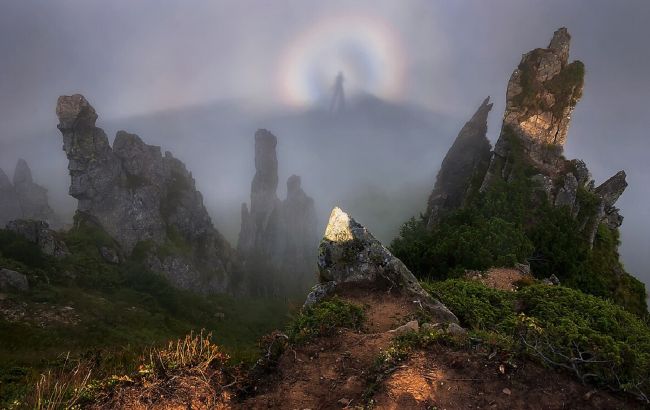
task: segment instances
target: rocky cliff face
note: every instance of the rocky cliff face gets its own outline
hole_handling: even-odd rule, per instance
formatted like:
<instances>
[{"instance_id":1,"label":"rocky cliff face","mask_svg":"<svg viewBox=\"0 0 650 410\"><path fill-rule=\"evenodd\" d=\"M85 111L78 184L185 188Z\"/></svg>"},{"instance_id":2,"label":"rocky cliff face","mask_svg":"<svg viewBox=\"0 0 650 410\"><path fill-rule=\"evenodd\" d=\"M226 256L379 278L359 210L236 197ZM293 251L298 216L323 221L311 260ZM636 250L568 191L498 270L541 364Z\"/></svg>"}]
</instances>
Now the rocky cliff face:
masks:
<instances>
[{"instance_id":1,"label":"rocky cliff face","mask_svg":"<svg viewBox=\"0 0 650 410\"><path fill-rule=\"evenodd\" d=\"M491 154L491 145L486 137L488 112L493 108L487 97L471 119L464 125L443 161L433 190L429 198L426 215L429 227L434 226L441 216L446 212L461 207L474 178L480 177L485 171L489 163Z\"/></svg>"},{"instance_id":2,"label":"rocky cliff face","mask_svg":"<svg viewBox=\"0 0 650 410\"><path fill-rule=\"evenodd\" d=\"M315 262L317 241L316 230L316 217L313 199L302 190L300 176L292 175L287 182L287 198L282 201L277 197L278 177L278 164L276 152L277 138L267 130L261 129L255 133L255 166L256 172L251 185L250 210L246 203L242 204L242 219L238 245L238 250L244 259L247 268L257 279L251 285L259 287L258 292L280 294L302 292L315 281Z\"/></svg>"},{"instance_id":3,"label":"rocky cliff face","mask_svg":"<svg viewBox=\"0 0 650 410\"><path fill-rule=\"evenodd\" d=\"M10 221L18 219L28 219L46 222L50 226L57 229L61 225L59 220L49 205L47 195L47 190L33 181L31 170L25 160L19 159L16 166L12 183L4 172L0 169L0 228L3 228Z\"/></svg>"},{"instance_id":4,"label":"rocky cliff face","mask_svg":"<svg viewBox=\"0 0 650 410\"><path fill-rule=\"evenodd\" d=\"M98 224L118 243L123 253L129 256L137 246L144 252L147 265L152 269L165 274L172 283L179 287L209 293L231 290L237 278L235 253L215 228L203 204L201 193L196 190L194 179L183 163L167 151L163 156L159 147L147 145L136 135L121 131L117 133L112 148L104 131L94 125L98 114L82 95L60 96L55 110L59 119L58 127L63 136L63 149L68 157L71 179L70 194L78 200L78 214L91 219Z\"/></svg>"}]
</instances>

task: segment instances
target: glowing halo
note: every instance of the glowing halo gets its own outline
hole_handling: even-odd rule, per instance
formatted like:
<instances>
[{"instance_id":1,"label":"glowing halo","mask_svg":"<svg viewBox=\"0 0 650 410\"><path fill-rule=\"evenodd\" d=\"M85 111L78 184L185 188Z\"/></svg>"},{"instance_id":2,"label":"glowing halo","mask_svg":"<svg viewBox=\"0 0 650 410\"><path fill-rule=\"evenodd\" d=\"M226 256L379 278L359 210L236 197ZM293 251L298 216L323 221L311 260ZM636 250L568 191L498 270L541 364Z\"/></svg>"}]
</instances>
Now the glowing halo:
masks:
<instances>
[{"instance_id":1,"label":"glowing halo","mask_svg":"<svg viewBox=\"0 0 650 410\"><path fill-rule=\"evenodd\" d=\"M405 59L398 35L390 25L381 19L354 15L327 17L299 36L287 49L281 58L278 70L279 91L283 102L293 106L301 107L324 101L330 98L335 77L338 72L343 72L345 79L345 89L348 94L366 92L388 99L397 99L402 95Z\"/></svg>"}]
</instances>

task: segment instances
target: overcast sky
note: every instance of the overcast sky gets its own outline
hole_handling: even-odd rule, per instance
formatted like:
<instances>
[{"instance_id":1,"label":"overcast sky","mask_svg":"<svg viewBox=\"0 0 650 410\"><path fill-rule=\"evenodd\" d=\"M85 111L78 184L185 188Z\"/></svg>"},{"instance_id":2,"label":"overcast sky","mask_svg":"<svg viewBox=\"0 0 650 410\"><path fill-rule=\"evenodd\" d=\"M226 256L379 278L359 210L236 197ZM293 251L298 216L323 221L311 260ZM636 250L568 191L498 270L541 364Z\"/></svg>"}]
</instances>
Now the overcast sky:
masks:
<instances>
[{"instance_id":1,"label":"overcast sky","mask_svg":"<svg viewBox=\"0 0 650 410\"><path fill-rule=\"evenodd\" d=\"M435 1L429 0L297 1L65 0L0 0L0 167L12 168L17 155L30 157L11 148L21 139L43 134L43 138L56 138L54 107L58 95L80 92L88 97L103 118L112 119L222 100L240 99L253 108L296 108L296 97L306 85L287 84L285 73L295 70L318 87L320 79L303 71L325 66L314 53L328 48L327 36L345 35L353 44L349 60L342 62L349 74L346 86L380 94L384 98L417 104L432 111L458 119L459 126L484 97L491 94L495 105L490 121L490 138L495 141L503 109L506 83L521 54L533 48L546 46L555 28L567 26L573 37L571 58L583 60L587 69L585 95L577 108L569 134L566 156L584 158L598 183L622 168L628 172L630 187L619 202L625 217L623 228L623 255L629 268L650 283L646 259L650 233L649 183L650 75L650 0L531 1L517 0ZM45 180L49 171L35 166L35 175Z\"/></svg>"}]
</instances>

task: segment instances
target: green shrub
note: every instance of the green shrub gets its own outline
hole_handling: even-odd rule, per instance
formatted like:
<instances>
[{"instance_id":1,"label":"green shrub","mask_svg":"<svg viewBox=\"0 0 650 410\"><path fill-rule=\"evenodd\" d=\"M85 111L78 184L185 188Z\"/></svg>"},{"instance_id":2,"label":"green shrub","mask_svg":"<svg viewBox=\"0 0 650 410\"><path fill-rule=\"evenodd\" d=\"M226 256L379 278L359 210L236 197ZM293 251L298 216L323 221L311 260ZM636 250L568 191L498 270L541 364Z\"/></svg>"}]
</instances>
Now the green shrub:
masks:
<instances>
[{"instance_id":1,"label":"green shrub","mask_svg":"<svg viewBox=\"0 0 650 410\"><path fill-rule=\"evenodd\" d=\"M48 258L41 251L38 246L30 242L22 236L8 230L0 229L0 255L8 259L12 259L30 267L34 267L41 268L47 266Z\"/></svg>"},{"instance_id":2,"label":"green shrub","mask_svg":"<svg viewBox=\"0 0 650 410\"><path fill-rule=\"evenodd\" d=\"M616 390L623 390L647 399L650 392L650 327L635 315L608 301L562 286L531 285L517 292L510 292L491 289L479 283L460 280L449 280L444 282L424 284L426 288L433 293L457 315L462 323L478 331L493 331L504 337L510 338L515 349L548 365L568 370L583 380L603 385Z\"/></svg>"},{"instance_id":3,"label":"green shrub","mask_svg":"<svg viewBox=\"0 0 650 410\"><path fill-rule=\"evenodd\" d=\"M360 329L364 322L365 318L364 312L361 307L343 300L337 297L333 297L308 308L301 312L290 324L287 329L287 334L291 342L298 343L302 343L313 338L330 334L337 328Z\"/></svg>"},{"instance_id":4,"label":"green shrub","mask_svg":"<svg viewBox=\"0 0 650 410\"><path fill-rule=\"evenodd\" d=\"M486 217L473 209L463 209L448 216L432 230L427 229L425 221L412 219L401 228L400 236L391 243L390 247L393 254L399 258L420 278L444 279L466 269L477 270L487 269L492 266L511 266L520 261L525 261L532 251L532 245L521 228L515 224L497 217Z\"/></svg>"}]
</instances>

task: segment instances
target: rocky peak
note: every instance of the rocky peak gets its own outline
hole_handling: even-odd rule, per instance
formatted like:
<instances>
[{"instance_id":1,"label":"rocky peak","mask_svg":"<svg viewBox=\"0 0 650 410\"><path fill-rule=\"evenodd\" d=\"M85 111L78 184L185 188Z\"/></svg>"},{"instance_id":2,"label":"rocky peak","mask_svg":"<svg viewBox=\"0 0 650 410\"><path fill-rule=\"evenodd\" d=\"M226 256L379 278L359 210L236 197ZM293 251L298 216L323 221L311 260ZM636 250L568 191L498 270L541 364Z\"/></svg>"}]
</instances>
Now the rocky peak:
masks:
<instances>
[{"instance_id":1,"label":"rocky peak","mask_svg":"<svg viewBox=\"0 0 650 410\"><path fill-rule=\"evenodd\" d=\"M562 27L555 31L552 39L549 44L548 49L553 51L560 59L565 66L568 61L571 37L566 27Z\"/></svg>"},{"instance_id":2,"label":"rocky peak","mask_svg":"<svg viewBox=\"0 0 650 410\"><path fill-rule=\"evenodd\" d=\"M583 87L584 65L579 60L568 64L570 36L566 28L560 28L555 33L547 49L536 49L524 55L518 67L513 73L508 83L503 126L511 129L530 151L535 151L535 145L548 144L563 146L566 140L571 114L582 94Z\"/></svg>"},{"instance_id":3,"label":"rocky peak","mask_svg":"<svg viewBox=\"0 0 650 410\"><path fill-rule=\"evenodd\" d=\"M94 127L96 120L98 117L94 109L85 98L85 97L79 94L77 94L70 96L62 96L57 100L56 113L60 121L58 127L61 131L76 128Z\"/></svg>"},{"instance_id":4,"label":"rocky peak","mask_svg":"<svg viewBox=\"0 0 650 410\"><path fill-rule=\"evenodd\" d=\"M24 159L19 159L16 166L14 174L13 181L14 186L22 184L32 184L33 180L31 170L27 163Z\"/></svg>"},{"instance_id":5,"label":"rocky peak","mask_svg":"<svg viewBox=\"0 0 650 410\"><path fill-rule=\"evenodd\" d=\"M267 130L261 129L255 133L255 166L256 172L251 185L250 207L244 203L241 208L242 220L237 249L245 260L245 264L254 276L261 276L255 281L262 293L286 294L291 292L290 287L296 292L302 291L313 283L314 260L317 243L314 201L302 190L300 177L294 174L287 179L287 198L283 201L279 200L277 194L278 179L277 138Z\"/></svg>"},{"instance_id":6,"label":"rocky peak","mask_svg":"<svg viewBox=\"0 0 650 410\"><path fill-rule=\"evenodd\" d=\"M489 102L489 96L482 103L470 120L464 125L443 161L433 190L429 198L427 210L428 225L431 227L436 224L441 215L446 212L460 207L469 189L474 176L485 171L489 162L491 146L486 136L487 130L487 118L493 104Z\"/></svg>"},{"instance_id":7,"label":"rocky peak","mask_svg":"<svg viewBox=\"0 0 650 410\"><path fill-rule=\"evenodd\" d=\"M13 179L14 190L20 205L20 218L44 221L51 226L56 228L60 226L60 222L49 205L47 193L46 189L40 185L36 184L33 180L31 169L24 159L19 159L16 166Z\"/></svg>"},{"instance_id":8,"label":"rocky peak","mask_svg":"<svg viewBox=\"0 0 650 410\"><path fill-rule=\"evenodd\" d=\"M325 234L320 244L318 262L320 281L307 298L307 305L313 304L334 291L341 284L361 286L409 295L417 303L429 312L438 322L458 322L457 318L441 303L429 295L420 285L416 278L400 260L394 256L364 227L339 208L337 207L332 210Z\"/></svg>"},{"instance_id":9,"label":"rocky peak","mask_svg":"<svg viewBox=\"0 0 650 410\"><path fill-rule=\"evenodd\" d=\"M79 200L78 211L109 234L121 248L122 252L128 256L138 244L149 243L146 262L150 269L163 273L175 286L207 293L231 291L230 283L237 270L234 252L213 226L191 174L183 163L167 152L163 157L160 147L146 144L136 135L121 131L117 133L112 148L102 128L95 127L97 113L82 95L60 96L56 110L64 142L63 149L68 157L71 179L70 194ZM163 247L166 252L158 252Z\"/></svg>"}]
</instances>

